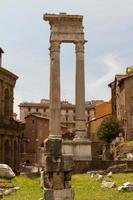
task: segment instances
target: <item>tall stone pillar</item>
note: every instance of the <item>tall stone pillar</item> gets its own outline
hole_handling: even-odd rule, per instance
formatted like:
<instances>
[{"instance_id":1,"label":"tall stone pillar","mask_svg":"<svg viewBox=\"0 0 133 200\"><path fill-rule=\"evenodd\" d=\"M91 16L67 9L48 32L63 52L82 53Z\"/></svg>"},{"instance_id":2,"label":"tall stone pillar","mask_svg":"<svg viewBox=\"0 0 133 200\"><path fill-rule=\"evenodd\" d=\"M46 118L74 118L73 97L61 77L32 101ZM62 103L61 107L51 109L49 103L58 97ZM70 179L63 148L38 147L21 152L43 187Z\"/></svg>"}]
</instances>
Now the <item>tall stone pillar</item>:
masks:
<instances>
[{"instance_id":1,"label":"tall stone pillar","mask_svg":"<svg viewBox=\"0 0 133 200\"><path fill-rule=\"evenodd\" d=\"M87 138L86 122L85 119L85 87L84 70L84 41L81 41L76 43L76 135L75 139L83 139Z\"/></svg>"},{"instance_id":2,"label":"tall stone pillar","mask_svg":"<svg viewBox=\"0 0 133 200\"><path fill-rule=\"evenodd\" d=\"M45 161L44 178L43 176L44 184L44 200L74 200L74 192L72 188L71 187L71 173L73 166L73 159L72 155L63 155L62 152L62 140L60 128L60 42L57 40L50 40L50 120L49 129L50 133L48 138L44 141L44 149ZM44 17L45 21L47 18L47 13Z\"/></svg>"},{"instance_id":3,"label":"tall stone pillar","mask_svg":"<svg viewBox=\"0 0 133 200\"><path fill-rule=\"evenodd\" d=\"M50 52L50 137L60 137L60 43L57 41L51 41Z\"/></svg>"},{"instance_id":4,"label":"tall stone pillar","mask_svg":"<svg viewBox=\"0 0 133 200\"><path fill-rule=\"evenodd\" d=\"M79 41L75 43L76 47L76 134L74 139L73 150L74 160L80 160L82 161L91 160L91 142L87 136L87 129L85 117L85 87L84 68L84 48L85 40L81 41Z\"/></svg>"}]
</instances>

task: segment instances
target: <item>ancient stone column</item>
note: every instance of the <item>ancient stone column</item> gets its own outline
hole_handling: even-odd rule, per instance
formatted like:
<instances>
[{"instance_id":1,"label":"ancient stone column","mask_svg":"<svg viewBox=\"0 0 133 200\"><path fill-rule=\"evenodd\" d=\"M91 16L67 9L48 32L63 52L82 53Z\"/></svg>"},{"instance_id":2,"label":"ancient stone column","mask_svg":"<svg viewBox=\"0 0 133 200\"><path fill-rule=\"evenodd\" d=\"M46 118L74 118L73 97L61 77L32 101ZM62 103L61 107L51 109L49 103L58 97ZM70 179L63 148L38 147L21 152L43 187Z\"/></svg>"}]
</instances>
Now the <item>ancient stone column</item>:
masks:
<instances>
[{"instance_id":1,"label":"ancient stone column","mask_svg":"<svg viewBox=\"0 0 133 200\"><path fill-rule=\"evenodd\" d=\"M50 128L50 134L48 138L44 141L44 149L45 161L44 178L43 176L44 184L44 200L74 200L74 192L72 188L71 187L71 172L73 168L73 159L72 155L63 155L62 152L62 141L60 127L60 44L59 40L53 38L51 33L50 40L50 125L49 130ZM51 27L54 22L53 20L53 16L56 20L56 16L54 15L45 14L44 16L44 20L49 20ZM59 27L58 30L60 30Z\"/></svg>"},{"instance_id":2,"label":"ancient stone column","mask_svg":"<svg viewBox=\"0 0 133 200\"><path fill-rule=\"evenodd\" d=\"M84 70L84 45L85 41L81 41L76 43L76 135L75 139L83 139L87 138L86 122L85 119L85 87Z\"/></svg>"},{"instance_id":3,"label":"ancient stone column","mask_svg":"<svg viewBox=\"0 0 133 200\"><path fill-rule=\"evenodd\" d=\"M60 43L57 41L51 41L50 52L50 137L60 137Z\"/></svg>"}]
</instances>

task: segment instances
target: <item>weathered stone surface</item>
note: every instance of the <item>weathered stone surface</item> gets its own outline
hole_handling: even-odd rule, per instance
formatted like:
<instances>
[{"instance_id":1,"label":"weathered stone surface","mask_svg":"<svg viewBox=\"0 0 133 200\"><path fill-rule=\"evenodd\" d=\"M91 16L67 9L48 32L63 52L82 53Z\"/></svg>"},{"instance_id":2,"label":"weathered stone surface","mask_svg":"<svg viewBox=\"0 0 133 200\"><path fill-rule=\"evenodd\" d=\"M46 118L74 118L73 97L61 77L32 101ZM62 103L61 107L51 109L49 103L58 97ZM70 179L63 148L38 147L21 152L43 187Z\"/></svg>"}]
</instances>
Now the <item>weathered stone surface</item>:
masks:
<instances>
[{"instance_id":1,"label":"weathered stone surface","mask_svg":"<svg viewBox=\"0 0 133 200\"><path fill-rule=\"evenodd\" d=\"M59 190L64 189L64 173L60 172L54 172L53 175L53 185L55 190Z\"/></svg>"},{"instance_id":2,"label":"weathered stone surface","mask_svg":"<svg viewBox=\"0 0 133 200\"><path fill-rule=\"evenodd\" d=\"M65 181L70 181L71 179L71 172L65 172Z\"/></svg>"},{"instance_id":3,"label":"weathered stone surface","mask_svg":"<svg viewBox=\"0 0 133 200\"><path fill-rule=\"evenodd\" d=\"M71 188L71 182L69 181L65 181L65 187L66 189Z\"/></svg>"},{"instance_id":4,"label":"weathered stone surface","mask_svg":"<svg viewBox=\"0 0 133 200\"><path fill-rule=\"evenodd\" d=\"M107 175L107 177L113 178L112 177L113 173L111 172L110 171Z\"/></svg>"},{"instance_id":5,"label":"weathered stone surface","mask_svg":"<svg viewBox=\"0 0 133 200\"><path fill-rule=\"evenodd\" d=\"M56 157L60 156L61 154L62 140L58 138L56 139L57 138L52 139L54 138L49 138L45 140L44 143L44 151L45 155L49 155L52 156L52 155Z\"/></svg>"},{"instance_id":6,"label":"weathered stone surface","mask_svg":"<svg viewBox=\"0 0 133 200\"><path fill-rule=\"evenodd\" d=\"M109 180L104 180L101 185L101 188L115 188L116 186L117 185L113 182Z\"/></svg>"},{"instance_id":7,"label":"weathered stone surface","mask_svg":"<svg viewBox=\"0 0 133 200\"><path fill-rule=\"evenodd\" d=\"M45 157L45 164L46 162L45 167L46 171L49 172L56 171L54 172L65 171L71 171L73 169L74 165L74 163L72 155L63 155L62 157L48 156Z\"/></svg>"},{"instance_id":8,"label":"weathered stone surface","mask_svg":"<svg viewBox=\"0 0 133 200\"><path fill-rule=\"evenodd\" d=\"M44 191L45 192L44 195L44 199L47 200L55 200L54 197L54 192L53 194L54 190L52 189L45 188Z\"/></svg>"},{"instance_id":9,"label":"weathered stone surface","mask_svg":"<svg viewBox=\"0 0 133 200\"><path fill-rule=\"evenodd\" d=\"M44 187L47 188L52 188L53 186L53 184L52 175L54 175L46 172L44 172L44 174L42 178L43 178L42 183L43 185L44 183Z\"/></svg>"},{"instance_id":10,"label":"weathered stone surface","mask_svg":"<svg viewBox=\"0 0 133 200\"><path fill-rule=\"evenodd\" d=\"M96 181L103 179L103 175L97 174L95 175Z\"/></svg>"},{"instance_id":11,"label":"weathered stone surface","mask_svg":"<svg viewBox=\"0 0 133 200\"><path fill-rule=\"evenodd\" d=\"M63 163L62 164L62 160L61 157L47 156L46 155L45 161L46 165L45 163L45 168L47 172L53 172L53 171L57 172L61 171Z\"/></svg>"},{"instance_id":12,"label":"weathered stone surface","mask_svg":"<svg viewBox=\"0 0 133 200\"><path fill-rule=\"evenodd\" d=\"M14 189L12 188L8 189L7 189L2 193L7 196L14 192Z\"/></svg>"},{"instance_id":13,"label":"weathered stone surface","mask_svg":"<svg viewBox=\"0 0 133 200\"><path fill-rule=\"evenodd\" d=\"M125 183L121 186L120 186L117 188L119 192L120 191L129 192L133 192L133 183L127 182Z\"/></svg>"},{"instance_id":14,"label":"weathered stone surface","mask_svg":"<svg viewBox=\"0 0 133 200\"><path fill-rule=\"evenodd\" d=\"M74 190L71 188L67 188L69 189L58 190L54 190L50 189L52 190L46 189L45 190L45 200L73 200L74 198Z\"/></svg>"},{"instance_id":15,"label":"weathered stone surface","mask_svg":"<svg viewBox=\"0 0 133 200\"><path fill-rule=\"evenodd\" d=\"M61 190L54 190L54 200L73 200L74 198L74 190L71 188L67 189Z\"/></svg>"},{"instance_id":16,"label":"weathered stone surface","mask_svg":"<svg viewBox=\"0 0 133 200\"><path fill-rule=\"evenodd\" d=\"M74 166L73 156L71 155L63 155L62 158L62 170L65 171L72 171L72 170Z\"/></svg>"},{"instance_id":17,"label":"weathered stone surface","mask_svg":"<svg viewBox=\"0 0 133 200\"><path fill-rule=\"evenodd\" d=\"M123 172L127 170L127 165L125 162L124 164L120 164L111 166L106 170L107 173L111 172L114 173L118 173Z\"/></svg>"}]
</instances>

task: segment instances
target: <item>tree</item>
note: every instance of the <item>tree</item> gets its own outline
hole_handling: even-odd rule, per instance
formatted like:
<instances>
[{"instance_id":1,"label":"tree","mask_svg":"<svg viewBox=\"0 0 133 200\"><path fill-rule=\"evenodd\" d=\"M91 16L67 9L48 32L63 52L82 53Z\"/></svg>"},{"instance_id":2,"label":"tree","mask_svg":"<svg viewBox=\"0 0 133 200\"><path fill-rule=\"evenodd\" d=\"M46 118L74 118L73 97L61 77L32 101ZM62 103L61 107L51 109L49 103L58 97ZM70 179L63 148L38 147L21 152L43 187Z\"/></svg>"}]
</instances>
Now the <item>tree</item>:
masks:
<instances>
[{"instance_id":1,"label":"tree","mask_svg":"<svg viewBox=\"0 0 133 200\"><path fill-rule=\"evenodd\" d=\"M121 131L122 133L122 128L121 123L115 118L117 117L111 116L106 118L105 118L99 127L97 131L98 138L104 141L109 143L110 142L118 136Z\"/></svg>"},{"instance_id":2,"label":"tree","mask_svg":"<svg viewBox=\"0 0 133 200\"><path fill-rule=\"evenodd\" d=\"M133 66L130 66L126 68L126 74L129 75L133 75Z\"/></svg>"}]
</instances>

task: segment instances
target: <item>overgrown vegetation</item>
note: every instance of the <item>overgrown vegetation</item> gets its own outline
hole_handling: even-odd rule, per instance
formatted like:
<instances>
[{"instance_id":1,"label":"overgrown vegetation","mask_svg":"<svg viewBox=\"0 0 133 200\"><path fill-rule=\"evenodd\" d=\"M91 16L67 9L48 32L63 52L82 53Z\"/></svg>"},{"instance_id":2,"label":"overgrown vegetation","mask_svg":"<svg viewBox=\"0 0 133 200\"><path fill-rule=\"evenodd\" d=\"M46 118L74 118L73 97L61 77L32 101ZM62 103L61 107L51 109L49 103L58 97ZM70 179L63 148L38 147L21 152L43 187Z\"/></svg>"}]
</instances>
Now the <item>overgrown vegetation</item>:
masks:
<instances>
[{"instance_id":1,"label":"overgrown vegetation","mask_svg":"<svg viewBox=\"0 0 133 200\"><path fill-rule=\"evenodd\" d=\"M128 193L120 192L115 189L101 189L100 186L102 181L97 181L93 178L90 177L86 175L74 175L72 178L72 184L75 190L75 200L123 200L132 200L133 198L133 193ZM43 197L43 191L40 189L39 184L39 180L38 178L34 179L32 179L22 176L20 176L15 178L13 182L14 182L15 185L20 186L21 189L15 193L8 197L4 197L4 200L39 200L39 198ZM133 178L133 173L129 173L131 174L119 174L113 175L113 180L117 185L118 186L122 185L125 182L132 182Z\"/></svg>"},{"instance_id":2,"label":"overgrown vegetation","mask_svg":"<svg viewBox=\"0 0 133 200\"><path fill-rule=\"evenodd\" d=\"M104 141L109 143L110 142L119 135L119 134L122 130L122 128L121 123L115 118L117 117L111 116L106 118L105 118L99 127L97 131L97 134L99 138L100 139Z\"/></svg>"},{"instance_id":3,"label":"overgrown vegetation","mask_svg":"<svg viewBox=\"0 0 133 200\"><path fill-rule=\"evenodd\" d=\"M129 75L133 75L133 66L130 66L126 68L126 74Z\"/></svg>"}]
</instances>

